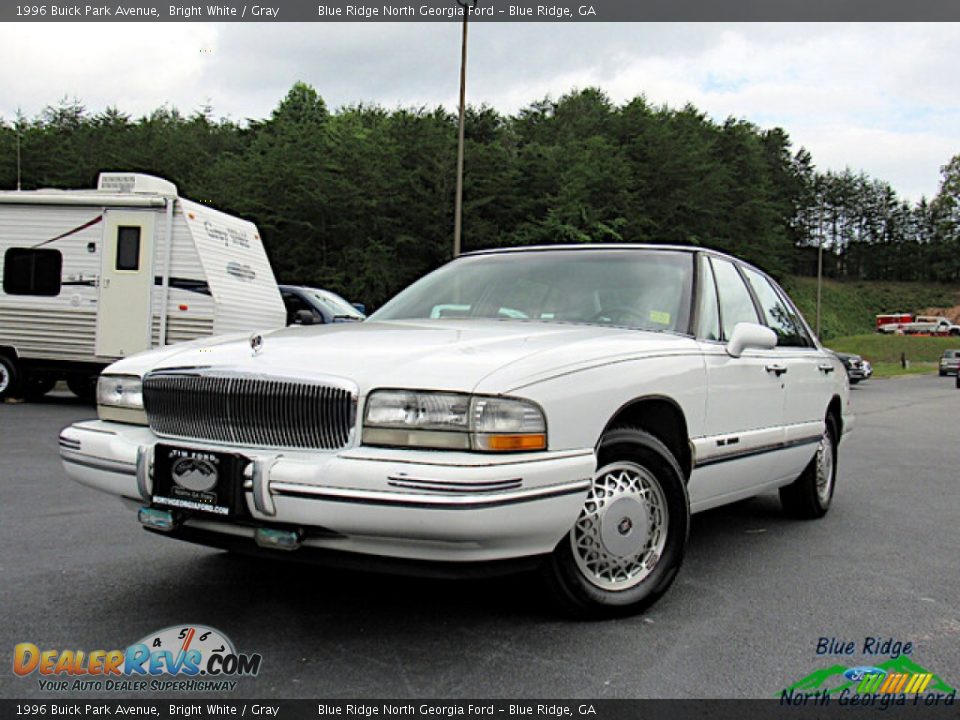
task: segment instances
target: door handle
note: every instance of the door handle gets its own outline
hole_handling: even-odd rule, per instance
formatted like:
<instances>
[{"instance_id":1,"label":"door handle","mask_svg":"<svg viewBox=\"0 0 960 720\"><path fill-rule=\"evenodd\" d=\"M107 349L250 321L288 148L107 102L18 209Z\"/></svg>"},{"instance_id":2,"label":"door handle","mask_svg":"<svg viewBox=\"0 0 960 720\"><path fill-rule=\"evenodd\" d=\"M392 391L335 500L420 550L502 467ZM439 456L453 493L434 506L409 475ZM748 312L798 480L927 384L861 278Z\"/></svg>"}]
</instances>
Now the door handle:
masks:
<instances>
[{"instance_id":1,"label":"door handle","mask_svg":"<svg viewBox=\"0 0 960 720\"><path fill-rule=\"evenodd\" d=\"M831 373L835 371L835 367L831 364L827 363L822 364L818 365L818 369L822 372L826 374Z\"/></svg>"},{"instance_id":2,"label":"door handle","mask_svg":"<svg viewBox=\"0 0 960 720\"><path fill-rule=\"evenodd\" d=\"M774 373L778 377L786 373L788 368L782 365L778 364L770 364L765 366L765 370L770 373Z\"/></svg>"}]
</instances>

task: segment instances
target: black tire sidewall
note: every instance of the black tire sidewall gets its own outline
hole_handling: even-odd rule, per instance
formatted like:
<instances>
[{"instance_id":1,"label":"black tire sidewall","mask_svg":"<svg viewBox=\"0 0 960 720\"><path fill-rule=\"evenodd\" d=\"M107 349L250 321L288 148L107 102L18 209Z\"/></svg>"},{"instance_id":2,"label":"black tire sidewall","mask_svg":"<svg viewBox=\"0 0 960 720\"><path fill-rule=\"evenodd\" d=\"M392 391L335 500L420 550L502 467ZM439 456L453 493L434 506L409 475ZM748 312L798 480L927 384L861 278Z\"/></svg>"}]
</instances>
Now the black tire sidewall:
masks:
<instances>
[{"instance_id":1,"label":"black tire sidewall","mask_svg":"<svg viewBox=\"0 0 960 720\"><path fill-rule=\"evenodd\" d=\"M624 591L605 590L591 583L582 573L574 557L569 533L565 534L552 555L547 571L554 575L555 584L566 596L567 603L588 614L601 615L624 614L640 610L650 605L665 592L675 578L683 559L689 534L689 502L684 477L677 462L662 443L643 431L625 428L608 431L598 449L598 469L617 461L634 462L653 474L662 489L667 504L668 520L667 540L661 557L652 573L637 585Z\"/></svg>"},{"instance_id":2,"label":"black tire sidewall","mask_svg":"<svg viewBox=\"0 0 960 720\"><path fill-rule=\"evenodd\" d=\"M831 471L832 473L829 500L825 506L821 502L816 488L817 476L816 458L815 456L813 471L810 478L811 485L812 499L821 513L826 513L832 503L833 497L836 490L836 482L838 474L838 441L836 423L832 415L828 415L825 420L825 430L832 446L833 461Z\"/></svg>"}]
</instances>

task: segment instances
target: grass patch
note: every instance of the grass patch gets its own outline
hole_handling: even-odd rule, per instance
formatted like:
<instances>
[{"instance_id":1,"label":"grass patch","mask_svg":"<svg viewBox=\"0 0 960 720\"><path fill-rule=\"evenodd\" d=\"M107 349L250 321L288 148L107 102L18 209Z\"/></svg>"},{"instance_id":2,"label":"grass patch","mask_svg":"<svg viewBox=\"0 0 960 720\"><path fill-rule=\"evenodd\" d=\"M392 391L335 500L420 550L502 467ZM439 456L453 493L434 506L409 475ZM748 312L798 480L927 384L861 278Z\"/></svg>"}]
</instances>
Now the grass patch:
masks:
<instances>
[{"instance_id":1,"label":"grass patch","mask_svg":"<svg viewBox=\"0 0 960 720\"><path fill-rule=\"evenodd\" d=\"M881 363L900 364L902 352L912 365L923 363L931 363L931 370L935 368L945 349L960 349L960 337L928 337L870 333L836 338L825 342L826 346L836 351L859 354L872 363L875 368Z\"/></svg>"},{"instance_id":2,"label":"grass patch","mask_svg":"<svg viewBox=\"0 0 960 720\"><path fill-rule=\"evenodd\" d=\"M875 328L875 314L894 312L915 312L932 307L950 307L960 304L960 287L953 285L911 282L849 281L823 280L821 314L821 337L831 342L836 338L873 332ZM784 278L783 285L811 326L815 328L816 314L816 278L792 276Z\"/></svg>"},{"instance_id":3,"label":"grass patch","mask_svg":"<svg viewBox=\"0 0 960 720\"><path fill-rule=\"evenodd\" d=\"M928 374L937 372L939 366L935 363L923 362L911 363L907 369L903 368L899 362L894 363L888 362L879 362L873 364L874 372L873 377L878 378Z\"/></svg>"}]
</instances>

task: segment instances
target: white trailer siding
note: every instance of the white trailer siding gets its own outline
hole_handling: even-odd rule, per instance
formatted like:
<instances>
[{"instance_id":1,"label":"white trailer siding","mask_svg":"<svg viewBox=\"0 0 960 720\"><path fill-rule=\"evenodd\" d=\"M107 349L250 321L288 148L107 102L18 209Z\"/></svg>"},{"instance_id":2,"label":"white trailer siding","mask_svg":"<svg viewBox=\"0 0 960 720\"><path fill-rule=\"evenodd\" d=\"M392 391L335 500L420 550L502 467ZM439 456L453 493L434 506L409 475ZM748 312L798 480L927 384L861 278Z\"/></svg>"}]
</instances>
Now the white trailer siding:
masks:
<instances>
[{"instance_id":1,"label":"white trailer siding","mask_svg":"<svg viewBox=\"0 0 960 720\"><path fill-rule=\"evenodd\" d=\"M96 284L100 271L100 248L103 228L101 220L67 237L43 246L61 252L63 260L62 286L60 295L54 297L7 295L0 292L0 346L13 346L24 357L94 362L98 295ZM24 248L34 247L101 217L103 208L78 206L45 206L40 209L31 205L0 205L0 277L2 277L5 251L11 247ZM88 250L92 243L94 253Z\"/></svg>"},{"instance_id":2,"label":"white trailer siding","mask_svg":"<svg viewBox=\"0 0 960 720\"><path fill-rule=\"evenodd\" d=\"M220 334L283 327L287 315L256 226L251 223L176 196L176 188L162 179L132 174L103 174L99 190L0 192L0 277L4 270L5 253L12 248L32 249L41 247L62 253L61 288L58 296L6 294L0 287L0 351L22 360L104 364L116 358L98 351L109 345L126 354L127 339L143 331L152 347ZM146 293L150 311L138 322L123 300L104 304L102 283L113 279L112 288L124 284L118 249L120 227L129 236L137 225L141 230L140 268L146 276L135 285ZM112 342L98 348L98 327L115 331L112 321L127 325L122 334L111 332ZM103 256L111 247L117 258ZM104 317L108 309L115 317Z\"/></svg>"},{"instance_id":3,"label":"white trailer siding","mask_svg":"<svg viewBox=\"0 0 960 720\"><path fill-rule=\"evenodd\" d=\"M284 305L257 229L254 224L190 201L179 200L183 210L181 214L190 230L215 303L214 332L219 335L248 330L252 327L272 328L284 326L286 318Z\"/></svg>"}]
</instances>

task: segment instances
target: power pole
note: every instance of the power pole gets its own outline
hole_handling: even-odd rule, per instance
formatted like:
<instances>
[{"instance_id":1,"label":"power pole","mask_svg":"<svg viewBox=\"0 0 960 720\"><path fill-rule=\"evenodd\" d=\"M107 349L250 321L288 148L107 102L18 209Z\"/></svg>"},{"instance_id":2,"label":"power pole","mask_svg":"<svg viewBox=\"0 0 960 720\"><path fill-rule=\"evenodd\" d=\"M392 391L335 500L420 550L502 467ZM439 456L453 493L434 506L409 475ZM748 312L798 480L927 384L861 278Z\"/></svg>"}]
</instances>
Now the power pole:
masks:
<instances>
[{"instance_id":1,"label":"power pole","mask_svg":"<svg viewBox=\"0 0 960 720\"><path fill-rule=\"evenodd\" d=\"M22 123L22 118L20 109L18 107L16 127L16 160L17 176L16 187L17 191L21 191L21 145Z\"/></svg>"},{"instance_id":2,"label":"power pole","mask_svg":"<svg viewBox=\"0 0 960 720\"><path fill-rule=\"evenodd\" d=\"M463 10L460 75L458 143L456 185L453 257L459 257L461 250L463 180L464 152L465 120L466 78L467 55L468 21L471 5L476 8L478 0L456 0Z\"/></svg>"}]
</instances>

